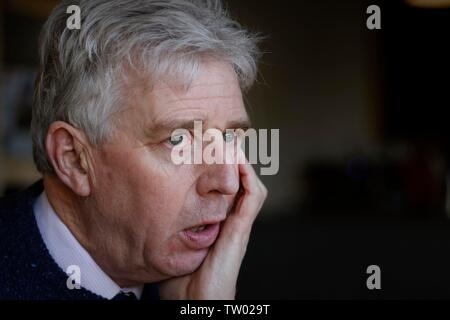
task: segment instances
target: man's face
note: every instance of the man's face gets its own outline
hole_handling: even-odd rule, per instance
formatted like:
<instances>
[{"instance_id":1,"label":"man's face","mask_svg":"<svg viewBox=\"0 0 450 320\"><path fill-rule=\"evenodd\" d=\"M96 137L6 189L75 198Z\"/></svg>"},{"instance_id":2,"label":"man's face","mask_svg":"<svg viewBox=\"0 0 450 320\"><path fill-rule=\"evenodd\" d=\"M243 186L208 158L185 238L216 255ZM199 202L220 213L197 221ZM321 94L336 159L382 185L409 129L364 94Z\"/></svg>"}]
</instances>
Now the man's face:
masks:
<instances>
[{"instance_id":1,"label":"man's face","mask_svg":"<svg viewBox=\"0 0 450 320\"><path fill-rule=\"evenodd\" d=\"M190 273L199 267L218 234L220 225L233 205L240 182L237 164L215 164L176 165L170 160L174 141L170 139L172 131L179 128L185 128L192 132L194 120L202 120L204 129L215 128L221 131L243 127L248 120L236 75L229 64L214 62L206 62L200 67L200 72L188 90L178 89L166 83L158 83L152 90L134 89L131 94L131 103L116 116L117 130L113 139L93 152L93 198L92 229L89 236L97 243L92 249L110 274L122 277L125 270L129 271L128 277L134 281L152 281ZM189 230L191 227L207 225L204 230Z\"/></svg>"}]
</instances>

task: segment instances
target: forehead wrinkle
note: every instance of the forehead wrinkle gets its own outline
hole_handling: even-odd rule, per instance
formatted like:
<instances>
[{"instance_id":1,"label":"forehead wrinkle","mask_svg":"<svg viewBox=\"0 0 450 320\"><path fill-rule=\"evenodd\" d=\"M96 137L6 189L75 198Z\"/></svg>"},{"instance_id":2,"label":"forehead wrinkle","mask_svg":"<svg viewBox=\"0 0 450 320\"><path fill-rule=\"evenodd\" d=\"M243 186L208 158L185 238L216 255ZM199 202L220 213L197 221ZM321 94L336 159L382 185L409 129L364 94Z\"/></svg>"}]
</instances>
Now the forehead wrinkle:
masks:
<instances>
[{"instance_id":1,"label":"forehead wrinkle","mask_svg":"<svg viewBox=\"0 0 450 320\"><path fill-rule=\"evenodd\" d=\"M196 120L201 120L204 125L208 126L209 120L209 112L203 108L188 106L186 106L184 102L191 101L199 101L205 99L213 99L210 97L200 97L196 98L192 98L186 99L187 98L172 100L167 102L168 105L170 103L178 105L177 109L174 110L171 108L170 114L174 112L182 113L186 113L185 117L181 115L179 118L192 118L192 122ZM234 106L235 109L243 109L243 114L233 121L232 119L230 123L244 123L249 124L250 120L242 102L239 106ZM158 127L159 123L169 123L174 121L170 117L166 117L167 113L166 111L164 114L158 117L153 118L152 125ZM229 99L237 97L235 96L222 96ZM234 109L232 105L230 109ZM195 113L195 116L191 115Z\"/></svg>"},{"instance_id":2,"label":"forehead wrinkle","mask_svg":"<svg viewBox=\"0 0 450 320\"><path fill-rule=\"evenodd\" d=\"M227 100L239 98L241 97L238 95L225 95L223 96L209 96L197 97L185 98L181 98L174 100L170 100L166 102L169 103L180 102L187 101L195 101L210 100L225 99L229 99Z\"/></svg>"},{"instance_id":3,"label":"forehead wrinkle","mask_svg":"<svg viewBox=\"0 0 450 320\"><path fill-rule=\"evenodd\" d=\"M162 93L166 91L172 99L168 99L164 102L169 103L187 101L199 101L207 99L242 99L242 94L240 90L231 90L234 94L226 95L222 94L223 90L214 91L211 95L207 96L195 96L197 90L202 94L205 92L199 89L218 87L218 88L223 87L233 88L232 84L226 82L204 83L192 83L186 92L181 94L174 91L174 89L165 81L161 80L160 82L164 87L155 89L155 93L157 97L166 96ZM190 93L193 93L194 96L185 96ZM214 94L219 92L221 94Z\"/></svg>"},{"instance_id":4,"label":"forehead wrinkle","mask_svg":"<svg viewBox=\"0 0 450 320\"><path fill-rule=\"evenodd\" d=\"M167 116L167 113L181 112L185 111L189 113L199 113L193 118L202 118L207 121L209 111L204 108L190 106L185 103L190 102L209 100L213 101L220 100L240 100L234 107L242 108L243 105L242 95L240 89L234 89L234 87L229 81L207 83L195 82L190 85L188 90L184 92L177 92L175 87L171 86L164 80L160 80L158 85L152 89L152 95L158 100L159 100L157 104L164 107L151 119L151 123L152 127L157 127L159 122L170 122L170 116ZM203 96L204 92L200 90L203 88L218 88L215 90L213 89L213 93L217 93L217 95ZM231 89L229 95L223 95L223 91L218 89L222 87L223 88ZM196 91L199 91L198 96L195 95ZM245 117L248 117L245 111ZM185 96L189 94L191 94L191 96ZM233 105L230 105L232 110Z\"/></svg>"},{"instance_id":5,"label":"forehead wrinkle","mask_svg":"<svg viewBox=\"0 0 450 320\"><path fill-rule=\"evenodd\" d=\"M182 108L179 110L171 110L170 112L166 112L152 119L152 121L148 128L153 135L156 136L167 131L171 131L182 128L185 129L194 127L193 125L194 121L198 120L205 124L208 122L208 116L203 109L198 108L192 109L193 108L187 109ZM176 113L176 116L173 116L173 113Z\"/></svg>"},{"instance_id":6,"label":"forehead wrinkle","mask_svg":"<svg viewBox=\"0 0 450 320\"><path fill-rule=\"evenodd\" d=\"M220 82L214 83L214 82L212 83L203 83L191 84L189 87L189 89L201 87L206 87L223 86L230 86L230 83L226 82Z\"/></svg>"},{"instance_id":7,"label":"forehead wrinkle","mask_svg":"<svg viewBox=\"0 0 450 320\"><path fill-rule=\"evenodd\" d=\"M170 90L170 101L169 99L164 102L166 104L181 104L180 109L183 107L188 109L192 109L192 107L186 105L185 103L188 102L203 101L208 100L212 101L221 100L239 100L239 107L243 105L242 97L240 94L222 95L205 96L189 97L183 96L181 97L175 93L171 88ZM201 107L200 110L202 109Z\"/></svg>"},{"instance_id":8,"label":"forehead wrinkle","mask_svg":"<svg viewBox=\"0 0 450 320\"><path fill-rule=\"evenodd\" d=\"M185 94L194 89L208 87L233 87L233 85L229 83L225 82L218 82L216 83L194 83L190 84L188 88L183 90L180 86L180 91L185 91ZM173 87L177 87L176 86L172 86L167 83L166 81L162 80L158 82L164 86L157 86L153 87L152 91L154 92L163 91L167 91L173 95L179 96L174 91ZM242 93L240 89L236 90L232 91L237 91L236 96L242 96Z\"/></svg>"},{"instance_id":9,"label":"forehead wrinkle","mask_svg":"<svg viewBox=\"0 0 450 320\"><path fill-rule=\"evenodd\" d=\"M213 83L211 84L200 84L192 85L189 90L191 97L186 97L186 99L196 98L200 96L204 95L205 92L209 92L209 97L214 98L235 98L242 99L242 94L240 89L235 88L232 84L228 83ZM228 90L229 94L224 95L223 92ZM185 97L186 95L182 96Z\"/></svg>"}]
</instances>

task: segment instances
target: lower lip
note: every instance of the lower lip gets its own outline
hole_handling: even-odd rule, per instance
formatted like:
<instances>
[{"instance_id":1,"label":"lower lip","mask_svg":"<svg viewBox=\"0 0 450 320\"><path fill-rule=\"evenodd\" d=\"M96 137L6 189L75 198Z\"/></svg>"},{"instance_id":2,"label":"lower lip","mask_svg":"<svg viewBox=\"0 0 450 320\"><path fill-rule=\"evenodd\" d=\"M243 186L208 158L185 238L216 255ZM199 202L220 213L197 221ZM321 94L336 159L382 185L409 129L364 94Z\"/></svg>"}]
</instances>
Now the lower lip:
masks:
<instances>
[{"instance_id":1,"label":"lower lip","mask_svg":"<svg viewBox=\"0 0 450 320\"><path fill-rule=\"evenodd\" d=\"M217 237L219 233L220 229L220 224L218 223L209 225L203 230L199 232L194 232L189 230L185 230L181 232L181 237L186 245L191 249L195 250L199 250L207 248L213 244Z\"/></svg>"}]
</instances>

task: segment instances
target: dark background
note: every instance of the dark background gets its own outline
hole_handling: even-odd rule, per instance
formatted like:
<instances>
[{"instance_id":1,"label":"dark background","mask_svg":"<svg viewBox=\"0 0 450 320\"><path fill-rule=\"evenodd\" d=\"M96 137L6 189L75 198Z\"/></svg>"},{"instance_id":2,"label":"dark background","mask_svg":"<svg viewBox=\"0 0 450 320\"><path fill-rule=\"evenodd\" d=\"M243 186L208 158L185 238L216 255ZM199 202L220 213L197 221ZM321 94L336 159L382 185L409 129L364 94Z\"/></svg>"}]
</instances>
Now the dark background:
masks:
<instances>
[{"instance_id":1,"label":"dark background","mask_svg":"<svg viewBox=\"0 0 450 320\"><path fill-rule=\"evenodd\" d=\"M240 275L238 298L312 299L395 298L450 298L450 258L449 127L446 116L450 101L449 95L450 57L449 43L450 7L427 8L411 5L414 1L305 1L286 1L228 0L227 4L233 16L245 26L266 36L261 46L265 53L261 64L259 82L247 96L247 104L256 127L280 129L280 170L277 175L261 177L271 193L256 223ZM33 167L28 133L31 83L37 64L37 37L41 25L56 2L49 0L8 0L1 4L0 49L1 84L0 117L0 194L6 194L24 187L39 177ZM380 5L382 30L366 29L366 8L372 4ZM366 268L373 263L381 268L381 290L368 291Z\"/></svg>"}]
</instances>

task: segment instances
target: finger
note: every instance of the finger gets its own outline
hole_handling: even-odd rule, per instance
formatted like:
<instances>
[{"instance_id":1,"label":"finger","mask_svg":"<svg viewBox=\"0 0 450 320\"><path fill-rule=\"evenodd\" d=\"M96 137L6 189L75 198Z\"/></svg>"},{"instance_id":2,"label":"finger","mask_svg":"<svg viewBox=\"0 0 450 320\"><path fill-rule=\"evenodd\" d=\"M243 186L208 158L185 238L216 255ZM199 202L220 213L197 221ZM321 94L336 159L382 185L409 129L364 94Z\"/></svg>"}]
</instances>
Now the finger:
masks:
<instances>
[{"instance_id":1,"label":"finger","mask_svg":"<svg viewBox=\"0 0 450 320\"><path fill-rule=\"evenodd\" d=\"M239 165L239 171L242 188L241 194L237 194L236 203L225 224L229 227L224 226L228 232L236 234L243 232L244 233L250 230L253 223L257 215L261 208L265 198L264 192L257 176L251 165L247 163Z\"/></svg>"},{"instance_id":2,"label":"finger","mask_svg":"<svg viewBox=\"0 0 450 320\"><path fill-rule=\"evenodd\" d=\"M244 189L245 194L250 195L256 195L259 190L258 178L252 166L247 162L243 164L239 164L239 172L242 185Z\"/></svg>"},{"instance_id":3,"label":"finger","mask_svg":"<svg viewBox=\"0 0 450 320\"><path fill-rule=\"evenodd\" d=\"M223 280L222 287L227 287L226 283L234 283L237 279L241 263L246 251L253 223L260 209L265 198L265 188L252 167L249 163L239 164L239 171L243 192L239 197L234 211L225 221L223 225L218 239L202 265L203 270L210 270L206 273L209 279L214 278L211 273Z\"/></svg>"}]
</instances>

